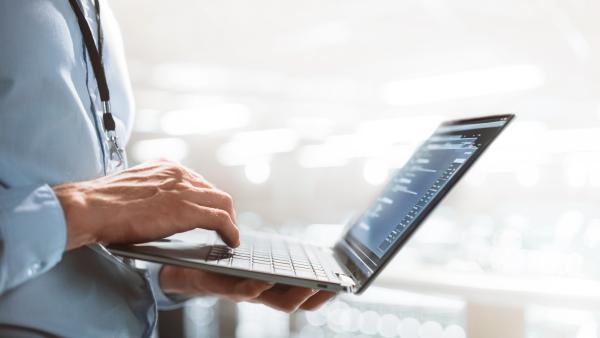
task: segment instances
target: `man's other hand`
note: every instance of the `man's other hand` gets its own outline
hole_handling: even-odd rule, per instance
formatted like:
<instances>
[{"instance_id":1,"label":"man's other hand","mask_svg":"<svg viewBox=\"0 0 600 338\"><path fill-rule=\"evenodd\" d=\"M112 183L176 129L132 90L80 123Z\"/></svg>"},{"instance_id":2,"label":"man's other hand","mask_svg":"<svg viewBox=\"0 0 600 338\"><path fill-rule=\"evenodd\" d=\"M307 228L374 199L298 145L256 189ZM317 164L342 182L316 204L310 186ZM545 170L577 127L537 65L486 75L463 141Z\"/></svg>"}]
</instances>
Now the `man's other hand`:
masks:
<instances>
[{"instance_id":1,"label":"man's other hand","mask_svg":"<svg viewBox=\"0 0 600 338\"><path fill-rule=\"evenodd\" d=\"M212 295L222 297L238 302L245 301L263 304L278 310L291 313L299 309L308 310L315 310L334 297L336 293L315 290L306 288L275 284L257 280L241 278L197 269L191 269L166 265L162 269L160 275L160 284L163 291L168 294L176 294L192 296Z\"/></svg>"}]
</instances>

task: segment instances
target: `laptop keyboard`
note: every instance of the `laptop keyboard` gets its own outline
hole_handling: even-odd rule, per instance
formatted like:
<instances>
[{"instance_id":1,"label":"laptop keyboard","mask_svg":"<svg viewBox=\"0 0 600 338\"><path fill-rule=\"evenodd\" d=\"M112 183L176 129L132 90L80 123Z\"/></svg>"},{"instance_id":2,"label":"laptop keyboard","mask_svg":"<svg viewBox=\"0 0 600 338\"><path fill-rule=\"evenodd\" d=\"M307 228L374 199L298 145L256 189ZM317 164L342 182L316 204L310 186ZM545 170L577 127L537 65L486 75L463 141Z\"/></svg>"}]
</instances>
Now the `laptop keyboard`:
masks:
<instances>
[{"instance_id":1,"label":"laptop keyboard","mask_svg":"<svg viewBox=\"0 0 600 338\"><path fill-rule=\"evenodd\" d=\"M224 245L213 245L204 260L213 264L248 270L302 278L333 282L338 280L334 275L320 260L321 250L317 247L294 241L288 241L280 237L266 237L242 236L239 248L232 249Z\"/></svg>"}]
</instances>

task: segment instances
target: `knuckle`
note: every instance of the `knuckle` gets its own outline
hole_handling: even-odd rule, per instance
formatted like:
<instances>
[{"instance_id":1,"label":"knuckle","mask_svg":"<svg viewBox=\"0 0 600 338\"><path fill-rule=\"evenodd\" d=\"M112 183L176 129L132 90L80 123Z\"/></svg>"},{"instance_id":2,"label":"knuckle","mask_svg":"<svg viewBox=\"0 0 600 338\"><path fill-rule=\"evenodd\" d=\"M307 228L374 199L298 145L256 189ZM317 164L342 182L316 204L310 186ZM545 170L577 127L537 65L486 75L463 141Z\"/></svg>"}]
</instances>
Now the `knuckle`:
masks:
<instances>
[{"instance_id":1,"label":"knuckle","mask_svg":"<svg viewBox=\"0 0 600 338\"><path fill-rule=\"evenodd\" d=\"M158 186L148 186L147 188L146 186L147 193L149 198L155 197L159 197L159 196L161 192L161 188Z\"/></svg>"},{"instance_id":2,"label":"knuckle","mask_svg":"<svg viewBox=\"0 0 600 338\"><path fill-rule=\"evenodd\" d=\"M253 289L251 294L249 295L251 299L253 299L257 298L262 294L262 290L258 289Z\"/></svg>"},{"instance_id":3,"label":"knuckle","mask_svg":"<svg viewBox=\"0 0 600 338\"><path fill-rule=\"evenodd\" d=\"M185 174L185 170L181 165L174 163L170 163L165 167L165 172L171 177L177 178L178 179L182 179Z\"/></svg>"},{"instance_id":4,"label":"knuckle","mask_svg":"<svg viewBox=\"0 0 600 338\"><path fill-rule=\"evenodd\" d=\"M160 183L158 184L158 188L165 190L171 190L174 188L178 188L179 182L180 181L174 178L170 177L165 179Z\"/></svg>"},{"instance_id":5,"label":"knuckle","mask_svg":"<svg viewBox=\"0 0 600 338\"><path fill-rule=\"evenodd\" d=\"M260 295L260 292L250 284L247 282L242 282L236 286L235 291L236 296L234 297L240 301L247 301L252 300L256 298Z\"/></svg>"},{"instance_id":6,"label":"knuckle","mask_svg":"<svg viewBox=\"0 0 600 338\"><path fill-rule=\"evenodd\" d=\"M260 297L260 290L258 290L254 288L247 288L241 293L241 297L245 300L251 300L257 298L259 295Z\"/></svg>"},{"instance_id":7,"label":"knuckle","mask_svg":"<svg viewBox=\"0 0 600 338\"><path fill-rule=\"evenodd\" d=\"M230 220L229 214L226 211L218 209L215 209L213 212L213 216L217 219L221 225L228 225Z\"/></svg>"},{"instance_id":8,"label":"knuckle","mask_svg":"<svg viewBox=\"0 0 600 338\"><path fill-rule=\"evenodd\" d=\"M193 193L195 193L194 187L188 182L184 180L176 180L178 181L174 184L174 188L181 191L190 191Z\"/></svg>"},{"instance_id":9,"label":"knuckle","mask_svg":"<svg viewBox=\"0 0 600 338\"><path fill-rule=\"evenodd\" d=\"M233 205L233 199L231 195L225 192L221 192L222 198L227 207L232 207Z\"/></svg>"},{"instance_id":10,"label":"knuckle","mask_svg":"<svg viewBox=\"0 0 600 338\"><path fill-rule=\"evenodd\" d=\"M291 314L296 311L296 307L293 305L285 305L281 307L281 311L282 311L288 314Z\"/></svg>"}]
</instances>

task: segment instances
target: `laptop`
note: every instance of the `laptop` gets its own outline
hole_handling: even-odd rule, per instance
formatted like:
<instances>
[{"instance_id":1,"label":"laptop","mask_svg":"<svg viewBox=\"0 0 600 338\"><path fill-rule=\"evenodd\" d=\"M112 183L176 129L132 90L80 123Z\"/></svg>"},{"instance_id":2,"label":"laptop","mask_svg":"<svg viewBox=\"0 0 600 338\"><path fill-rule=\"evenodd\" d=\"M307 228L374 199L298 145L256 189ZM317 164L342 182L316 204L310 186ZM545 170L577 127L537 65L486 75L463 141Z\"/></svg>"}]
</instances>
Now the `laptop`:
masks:
<instances>
[{"instance_id":1,"label":"laptop","mask_svg":"<svg viewBox=\"0 0 600 338\"><path fill-rule=\"evenodd\" d=\"M152 242L127 245L112 245L107 248L114 254L123 257L207 270L230 275L335 292L361 293L368 287L428 216L512 119L515 115L507 114L450 121L442 123L435 131L414 153L405 165L396 171L371 204L354 220L348 224L344 233L332 247L323 247L288 237L258 232L251 233L241 232L241 245L237 248L228 248L213 231L197 230Z\"/></svg>"}]
</instances>

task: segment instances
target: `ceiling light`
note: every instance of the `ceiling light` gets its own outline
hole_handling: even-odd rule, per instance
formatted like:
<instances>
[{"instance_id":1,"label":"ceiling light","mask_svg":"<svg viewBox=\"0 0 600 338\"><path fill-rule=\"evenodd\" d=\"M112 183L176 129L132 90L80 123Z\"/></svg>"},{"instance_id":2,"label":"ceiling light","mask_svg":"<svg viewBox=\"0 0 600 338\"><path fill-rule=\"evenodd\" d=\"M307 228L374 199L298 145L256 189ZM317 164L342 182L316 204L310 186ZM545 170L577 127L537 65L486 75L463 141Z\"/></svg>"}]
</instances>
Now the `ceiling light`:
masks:
<instances>
[{"instance_id":1,"label":"ceiling light","mask_svg":"<svg viewBox=\"0 0 600 338\"><path fill-rule=\"evenodd\" d=\"M223 103L221 104L208 104L202 107L194 109L187 109L171 111L166 113L161 120L162 129L168 134L173 135L198 134L204 134L233 129L244 127L248 124L250 117L249 109L243 104Z\"/></svg>"},{"instance_id":2,"label":"ceiling light","mask_svg":"<svg viewBox=\"0 0 600 338\"><path fill-rule=\"evenodd\" d=\"M243 132L236 134L231 140L220 147L217 152L218 160L224 165L232 166L245 164L252 159L264 157L276 153L282 153L292 151L296 146L299 140L295 130L283 129L272 129Z\"/></svg>"},{"instance_id":3,"label":"ceiling light","mask_svg":"<svg viewBox=\"0 0 600 338\"><path fill-rule=\"evenodd\" d=\"M469 98L473 97L534 89L544 85L544 72L536 65L510 65L484 69L466 71L420 78L395 81L384 86L382 93L383 98L386 103L394 105L411 105L431 103L448 100Z\"/></svg>"},{"instance_id":4,"label":"ceiling light","mask_svg":"<svg viewBox=\"0 0 600 338\"><path fill-rule=\"evenodd\" d=\"M244 171L247 179L252 183L257 184L261 184L267 181L270 175L271 171L270 163L265 159L255 159L245 165Z\"/></svg>"}]
</instances>

